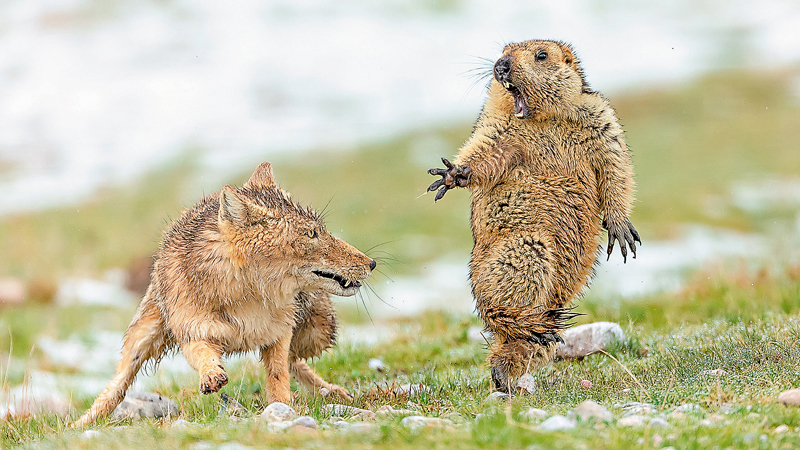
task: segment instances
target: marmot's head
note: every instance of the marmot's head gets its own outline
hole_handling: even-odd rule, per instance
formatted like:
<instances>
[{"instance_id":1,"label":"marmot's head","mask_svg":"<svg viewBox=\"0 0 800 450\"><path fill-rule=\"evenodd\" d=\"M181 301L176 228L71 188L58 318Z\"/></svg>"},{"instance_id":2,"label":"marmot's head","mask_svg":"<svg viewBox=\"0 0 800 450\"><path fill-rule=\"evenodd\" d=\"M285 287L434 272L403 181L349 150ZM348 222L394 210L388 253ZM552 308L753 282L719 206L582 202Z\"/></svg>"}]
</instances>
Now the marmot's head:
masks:
<instances>
[{"instance_id":1,"label":"marmot's head","mask_svg":"<svg viewBox=\"0 0 800 450\"><path fill-rule=\"evenodd\" d=\"M544 40L532 40L510 44L504 48L503 54L496 62L493 70L494 78L505 90L504 95L508 96L511 113L520 119L524 119L556 115L569 105L574 105L572 99L584 92L591 92L585 80L578 60L571 48L566 43Z\"/></svg>"}]
</instances>

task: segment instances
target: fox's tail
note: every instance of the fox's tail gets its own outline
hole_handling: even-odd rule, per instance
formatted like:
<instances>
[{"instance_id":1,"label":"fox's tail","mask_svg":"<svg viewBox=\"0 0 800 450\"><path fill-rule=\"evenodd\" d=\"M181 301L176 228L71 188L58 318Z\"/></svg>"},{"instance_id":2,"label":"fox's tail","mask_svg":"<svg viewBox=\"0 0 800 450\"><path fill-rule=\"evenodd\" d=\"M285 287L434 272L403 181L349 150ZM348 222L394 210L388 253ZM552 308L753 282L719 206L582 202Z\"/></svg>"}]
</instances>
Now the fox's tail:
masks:
<instances>
[{"instance_id":1,"label":"fox's tail","mask_svg":"<svg viewBox=\"0 0 800 450\"><path fill-rule=\"evenodd\" d=\"M124 398L127 390L130 386L144 363L151 359L158 360L165 350L167 343L163 319L148 289L146 294L125 334L121 358L117 366L116 374L86 413L72 425L76 427L82 427L94 423L100 418L106 416L114 410Z\"/></svg>"}]
</instances>

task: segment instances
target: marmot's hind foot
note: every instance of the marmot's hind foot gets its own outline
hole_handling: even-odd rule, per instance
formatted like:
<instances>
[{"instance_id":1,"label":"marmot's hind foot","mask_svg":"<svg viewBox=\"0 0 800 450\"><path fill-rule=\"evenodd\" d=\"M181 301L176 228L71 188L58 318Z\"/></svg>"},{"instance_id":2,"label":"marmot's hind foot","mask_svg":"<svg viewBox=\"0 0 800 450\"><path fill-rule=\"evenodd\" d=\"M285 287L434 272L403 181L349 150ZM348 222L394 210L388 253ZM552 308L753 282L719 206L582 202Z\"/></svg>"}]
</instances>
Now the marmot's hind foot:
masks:
<instances>
[{"instance_id":1,"label":"marmot's hind foot","mask_svg":"<svg viewBox=\"0 0 800 450\"><path fill-rule=\"evenodd\" d=\"M510 379L509 378L508 373L505 369L498 367L491 367L491 374L492 380L494 384L495 390L501 392L509 394L512 392Z\"/></svg>"}]
</instances>

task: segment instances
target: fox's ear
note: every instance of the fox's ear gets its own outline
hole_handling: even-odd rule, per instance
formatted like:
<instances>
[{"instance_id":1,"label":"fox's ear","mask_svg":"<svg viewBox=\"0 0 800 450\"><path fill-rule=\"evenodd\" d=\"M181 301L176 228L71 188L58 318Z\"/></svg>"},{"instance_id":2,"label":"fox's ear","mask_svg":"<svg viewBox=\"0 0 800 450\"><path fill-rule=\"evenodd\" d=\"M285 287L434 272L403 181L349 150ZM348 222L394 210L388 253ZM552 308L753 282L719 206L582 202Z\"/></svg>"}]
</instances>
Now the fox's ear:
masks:
<instances>
[{"instance_id":1,"label":"fox's ear","mask_svg":"<svg viewBox=\"0 0 800 450\"><path fill-rule=\"evenodd\" d=\"M240 197L230 186L226 186L221 190L219 200L220 200L219 219L220 222L225 222L242 223L248 216L248 206L245 200Z\"/></svg>"},{"instance_id":2,"label":"fox's ear","mask_svg":"<svg viewBox=\"0 0 800 450\"><path fill-rule=\"evenodd\" d=\"M275 186L274 178L270 162L264 162L259 165L244 186L255 187L268 187Z\"/></svg>"}]
</instances>

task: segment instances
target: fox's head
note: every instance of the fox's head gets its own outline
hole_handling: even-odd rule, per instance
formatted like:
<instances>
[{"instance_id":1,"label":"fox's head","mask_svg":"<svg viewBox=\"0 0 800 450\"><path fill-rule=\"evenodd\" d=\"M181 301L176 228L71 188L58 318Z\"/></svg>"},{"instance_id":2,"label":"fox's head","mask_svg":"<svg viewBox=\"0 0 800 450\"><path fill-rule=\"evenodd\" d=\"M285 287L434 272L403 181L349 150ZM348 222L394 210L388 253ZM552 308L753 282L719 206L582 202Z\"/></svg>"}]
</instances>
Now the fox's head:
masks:
<instances>
[{"instance_id":1,"label":"fox's head","mask_svg":"<svg viewBox=\"0 0 800 450\"><path fill-rule=\"evenodd\" d=\"M240 264L266 268L263 277L287 277L296 281L300 290L322 290L335 295L350 296L355 294L361 286L361 280L367 278L376 266L376 262L349 244L329 233L319 215L312 208L304 208L293 202L288 194L275 184L270 164L266 162L259 166L245 185L237 189L225 185L219 196L219 229L224 238L229 241L242 260Z\"/></svg>"}]
</instances>

